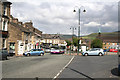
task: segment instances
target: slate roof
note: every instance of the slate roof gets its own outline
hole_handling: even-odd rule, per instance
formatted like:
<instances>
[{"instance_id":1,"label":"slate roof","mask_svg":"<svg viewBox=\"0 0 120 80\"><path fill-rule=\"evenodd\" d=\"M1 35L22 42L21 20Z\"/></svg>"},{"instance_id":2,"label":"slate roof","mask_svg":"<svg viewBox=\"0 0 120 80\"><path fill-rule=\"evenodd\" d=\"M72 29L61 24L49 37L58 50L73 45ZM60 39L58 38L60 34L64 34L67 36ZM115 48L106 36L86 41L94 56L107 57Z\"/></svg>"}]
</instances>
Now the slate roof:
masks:
<instances>
[{"instance_id":1,"label":"slate roof","mask_svg":"<svg viewBox=\"0 0 120 80\"><path fill-rule=\"evenodd\" d=\"M0 0L0 2L9 4L13 4L12 3L6 0Z\"/></svg>"},{"instance_id":2,"label":"slate roof","mask_svg":"<svg viewBox=\"0 0 120 80\"><path fill-rule=\"evenodd\" d=\"M47 39L62 39L62 37L60 35L56 34L42 34L42 38Z\"/></svg>"},{"instance_id":3,"label":"slate roof","mask_svg":"<svg viewBox=\"0 0 120 80\"><path fill-rule=\"evenodd\" d=\"M117 36L101 36L100 38L103 42L107 42L116 43L120 43L120 37L119 39L120 36L116 35Z\"/></svg>"},{"instance_id":4,"label":"slate roof","mask_svg":"<svg viewBox=\"0 0 120 80\"><path fill-rule=\"evenodd\" d=\"M22 31L28 33L32 33L30 31L22 26L12 22L9 23L14 26L15 26L15 27L20 29Z\"/></svg>"}]
</instances>

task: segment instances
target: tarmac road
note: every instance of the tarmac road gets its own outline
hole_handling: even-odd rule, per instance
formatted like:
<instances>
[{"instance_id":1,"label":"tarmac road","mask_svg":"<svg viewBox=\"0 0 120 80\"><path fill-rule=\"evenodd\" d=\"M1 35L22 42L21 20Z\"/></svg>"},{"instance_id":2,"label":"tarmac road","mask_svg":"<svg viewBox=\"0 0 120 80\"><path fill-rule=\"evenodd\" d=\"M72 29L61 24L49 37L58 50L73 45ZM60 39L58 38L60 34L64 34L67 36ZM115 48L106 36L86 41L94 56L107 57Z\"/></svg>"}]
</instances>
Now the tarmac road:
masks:
<instances>
[{"instance_id":1,"label":"tarmac road","mask_svg":"<svg viewBox=\"0 0 120 80\"><path fill-rule=\"evenodd\" d=\"M72 57L73 56L59 55L50 55L48 52L47 55L41 56L36 56L24 57L12 58L9 60L2 61L2 71L3 69L2 74L3 74L2 77L5 78L36 78L34 77L43 78L52 78L67 64Z\"/></svg>"}]
</instances>

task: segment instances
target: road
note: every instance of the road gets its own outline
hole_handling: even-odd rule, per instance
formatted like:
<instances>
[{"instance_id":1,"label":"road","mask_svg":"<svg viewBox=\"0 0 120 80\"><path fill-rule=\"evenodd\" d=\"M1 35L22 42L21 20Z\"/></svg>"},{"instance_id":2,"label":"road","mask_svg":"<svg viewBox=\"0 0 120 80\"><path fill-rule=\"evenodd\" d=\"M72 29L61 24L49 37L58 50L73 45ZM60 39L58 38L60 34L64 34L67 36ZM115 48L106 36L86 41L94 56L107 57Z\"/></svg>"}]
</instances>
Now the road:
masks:
<instances>
[{"instance_id":1,"label":"road","mask_svg":"<svg viewBox=\"0 0 120 80\"><path fill-rule=\"evenodd\" d=\"M76 57L69 55L52 55L48 54L43 56L39 56L23 57L13 58L9 60L2 61L2 67L3 73L2 77L5 78L37 78L35 77L42 78L90 78L88 79L97 78L115 78L119 77L115 74L118 72L116 72L118 64L118 59L117 55L113 55L97 56L86 56L88 57L82 56L74 56Z\"/></svg>"},{"instance_id":2,"label":"road","mask_svg":"<svg viewBox=\"0 0 120 80\"><path fill-rule=\"evenodd\" d=\"M4 61L3 60L2 66L3 64L2 68L3 66L3 73L2 77L5 78L36 78L34 77L43 78L52 78L67 64L72 57L72 56L55 55L51 55L47 54L49 55L39 56L24 57L14 58L10 60Z\"/></svg>"},{"instance_id":3,"label":"road","mask_svg":"<svg viewBox=\"0 0 120 80\"><path fill-rule=\"evenodd\" d=\"M76 56L69 66L67 66L64 70L58 77L59 78L86 78L90 79L95 78L118 78L117 74L118 60L118 56L116 55L107 55L103 56L86 56L88 57L82 56Z\"/></svg>"}]
</instances>

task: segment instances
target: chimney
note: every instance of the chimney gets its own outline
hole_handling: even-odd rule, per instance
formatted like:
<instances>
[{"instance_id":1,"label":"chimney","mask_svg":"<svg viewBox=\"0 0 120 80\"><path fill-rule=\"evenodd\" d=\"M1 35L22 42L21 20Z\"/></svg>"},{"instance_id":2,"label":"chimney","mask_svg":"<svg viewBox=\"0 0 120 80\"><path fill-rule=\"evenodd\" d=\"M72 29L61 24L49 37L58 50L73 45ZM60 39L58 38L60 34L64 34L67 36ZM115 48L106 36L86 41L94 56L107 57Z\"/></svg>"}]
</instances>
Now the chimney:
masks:
<instances>
[{"instance_id":1,"label":"chimney","mask_svg":"<svg viewBox=\"0 0 120 80\"><path fill-rule=\"evenodd\" d=\"M25 26L29 26L32 27L33 25L32 21L30 19L30 22L28 22L24 23Z\"/></svg>"},{"instance_id":2,"label":"chimney","mask_svg":"<svg viewBox=\"0 0 120 80\"><path fill-rule=\"evenodd\" d=\"M18 23L18 19L17 18L13 18L13 23Z\"/></svg>"},{"instance_id":3,"label":"chimney","mask_svg":"<svg viewBox=\"0 0 120 80\"><path fill-rule=\"evenodd\" d=\"M19 25L23 25L23 23L22 22L18 22Z\"/></svg>"}]
</instances>

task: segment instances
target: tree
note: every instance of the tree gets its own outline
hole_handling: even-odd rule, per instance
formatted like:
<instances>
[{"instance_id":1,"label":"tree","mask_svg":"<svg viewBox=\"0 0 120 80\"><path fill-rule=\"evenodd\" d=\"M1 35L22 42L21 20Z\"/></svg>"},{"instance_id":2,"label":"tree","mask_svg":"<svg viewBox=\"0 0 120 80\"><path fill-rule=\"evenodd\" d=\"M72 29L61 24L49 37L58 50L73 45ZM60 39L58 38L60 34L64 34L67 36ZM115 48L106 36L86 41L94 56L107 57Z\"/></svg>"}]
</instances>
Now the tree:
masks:
<instances>
[{"instance_id":1,"label":"tree","mask_svg":"<svg viewBox=\"0 0 120 80\"><path fill-rule=\"evenodd\" d=\"M98 39L94 39L91 43L91 47L94 48L102 48L102 40Z\"/></svg>"},{"instance_id":2,"label":"tree","mask_svg":"<svg viewBox=\"0 0 120 80\"><path fill-rule=\"evenodd\" d=\"M71 41L67 40L66 39L67 46L70 46L71 45Z\"/></svg>"},{"instance_id":3,"label":"tree","mask_svg":"<svg viewBox=\"0 0 120 80\"><path fill-rule=\"evenodd\" d=\"M73 37L73 44L74 46L78 46L78 43L79 39L75 37Z\"/></svg>"}]
</instances>

